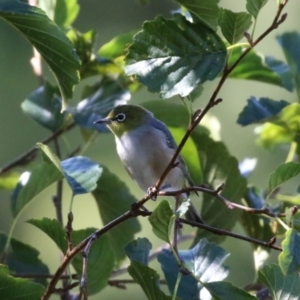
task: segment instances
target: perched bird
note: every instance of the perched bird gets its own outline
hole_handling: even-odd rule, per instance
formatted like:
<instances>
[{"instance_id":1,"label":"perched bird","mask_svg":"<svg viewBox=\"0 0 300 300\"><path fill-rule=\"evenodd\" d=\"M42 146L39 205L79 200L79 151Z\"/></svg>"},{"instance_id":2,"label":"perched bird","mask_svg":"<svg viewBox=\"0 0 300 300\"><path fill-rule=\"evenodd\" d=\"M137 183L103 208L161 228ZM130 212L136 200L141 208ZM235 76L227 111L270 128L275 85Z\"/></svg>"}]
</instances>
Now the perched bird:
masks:
<instances>
[{"instance_id":1,"label":"perched bird","mask_svg":"<svg viewBox=\"0 0 300 300\"><path fill-rule=\"evenodd\" d=\"M165 170L172 158L176 150L177 146L170 132L164 123L155 118L151 112L139 106L133 105L119 105L112 110L106 118L99 120L93 123L99 123L106 124L114 135L118 154L122 162L129 174L144 192L147 192L149 188L154 186ZM190 186L194 185L187 167L182 157L179 155L175 163L175 167L171 169L161 185L160 190L169 191L179 190L186 187L186 180ZM204 223L192 205L190 205L188 214L190 219ZM188 197L184 194L180 196L180 200Z\"/></svg>"}]
</instances>

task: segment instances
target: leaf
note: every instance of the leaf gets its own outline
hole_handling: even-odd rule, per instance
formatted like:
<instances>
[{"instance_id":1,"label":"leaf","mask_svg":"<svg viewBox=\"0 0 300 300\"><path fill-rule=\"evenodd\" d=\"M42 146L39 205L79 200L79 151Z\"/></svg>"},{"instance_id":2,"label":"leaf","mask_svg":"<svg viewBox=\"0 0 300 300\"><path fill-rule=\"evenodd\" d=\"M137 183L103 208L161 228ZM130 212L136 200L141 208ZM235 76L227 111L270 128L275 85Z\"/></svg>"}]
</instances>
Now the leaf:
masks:
<instances>
[{"instance_id":1,"label":"leaf","mask_svg":"<svg viewBox=\"0 0 300 300\"><path fill-rule=\"evenodd\" d=\"M219 13L219 9L218 4L219 0L174 0L179 3L185 7L193 14L197 17L197 22L198 20L215 31L217 30Z\"/></svg>"},{"instance_id":2,"label":"leaf","mask_svg":"<svg viewBox=\"0 0 300 300\"><path fill-rule=\"evenodd\" d=\"M21 107L24 113L30 117L34 120L39 124L50 130L55 131L59 129L63 124L66 118L66 112L61 113L62 105L59 89L46 82L45 84L33 92L22 102Z\"/></svg>"},{"instance_id":3,"label":"leaf","mask_svg":"<svg viewBox=\"0 0 300 300\"><path fill-rule=\"evenodd\" d=\"M170 296L166 296L159 288L159 276L156 271L146 266L139 262L135 261L131 261L131 265L127 268L129 273L132 277L141 287L149 300L170 300L173 298Z\"/></svg>"},{"instance_id":4,"label":"leaf","mask_svg":"<svg viewBox=\"0 0 300 300\"><path fill-rule=\"evenodd\" d=\"M0 16L8 22L20 32L38 51L45 60L54 74L59 86L63 100L64 101L72 97L73 86L79 82L79 75L78 71L80 63L73 45L70 41L53 21L50 20L44 12L40 9L22 2L14 1L7 1L0 3ZM63 103L63 110L66 103Z\"/></svg>"},{"instance_id":5,"label":"leaf","mask_svg":"<svg viewBox=\"0 0 300 300\"><path fill-rule=\"evenodd\" d=\"M21 300L39 300L43 294L45 288L40 284L35 283L27 279L13 277L9 275L9 271L7 267L8 266L0 265L0 289L1 299L4 300L16 299Z\"/></svg>"},{"instance_id":6,"label":"leaf","mask_svg":"<svg viewBox=\"0 0 300 300\"><path fill-rule=\"evenodd\" d=\"M272 295L272 299L277 300L289 299L290 300L299 300L300 288L300 279L298 275L299 274L295 274L284 276L280 269L279 265L272 264L270 265L266 265L259 271L258 276L259 281L267 286L271 295Z\"/></svg>"},{"instance_id":7,"label":"leaf","mask_svg":"<svg viewBox=\"0 0 300 300\"><path fill-rule=\"evenodd\" d=\"M225 250L213 243L209 243L206 239L202 239L195 247L189 250L179 250L179 256L184 265L187 269L190 272L203 283L220 280L224 279L228 274L227 268L223 267L223 263L228 256ZM179 285L177 295L181 300L199 299L199 293L201 299L204 299L207 293L199 281L189 274L182 277ZM179 270L178 265L171 251L164 249L158 256L158 260L161 265L163 271L171 294L173 293Z\"/></svg>"},{"instance_id":8,"label":"leaf","mask_svg":"<svg viewBox=\"0 0 300 300\"><path fill-rule=\"evenodd\" d=\"M103 224L106 224L118 217L130 209L132 204L138 200L129 192L128 187L117 176L112 173L105 167L103 167L103 172L97 183L97 188L92 193L96 201ZM110 230L107 234L117 262L118 263L125 258L125 253L123 249L124 246L134 239L134 234L141 230L140 224L135 217L124 222L120 225Z\"/></svg>"},{"instance_id":9,"label":"leaf","mask_svg":"<svg viewBox=\"0 0 300 300\"><path fill-rule=\"evenodd\" d=\"M276 169L271 175L269 179L268 186L268 198L272 192L279 186L283 183L292 178L296 176L300 173L300 163L288 162L287 163L283 163L279 165Z\"/></svg>"},{"instance_id":10,"label":"leaf","mask_svg":"<svg viewBox=\"0 0 300 300\"><path fill-rule=\"evenodd\" d=\"M251 19L251 15L245 12L242 12L236 13L226 9L222 9L221 11L220 9L220 19L219 24L221 28L223 34L226 39L230 44L234 44L236 43L244 37L244 33L249 29L252 23Z\"/></svg>"},{"instance_id":11,"label":"leaf","mask_svg":"<svg viewBox=\"0 0 300 300\"><path fill-rule=\"evenodd\" d=\"M258 15L259 12L262 8L268 1L269 0L247 0L246 8L249 13L256 19Z\"/></svg>"},{"instance_id":12,"label":"leaf","mask_svg":"<svg viewBox=\"0 0 300 300\"><path fill-rule=\"evenodd\" d=\"M63 170L61 166L61 163L59 159L55 153L51 150L49 146L46 145L41 143L37 143L36 146L42 153L44 161L51 163L63 174Z\"/></svg>"},{"instance_id":13,"label":"leaf","mask_svg":"<svg viewBox=\"0 0 300 300\"><path fill-rule=\"evenodd\" d=\"M87 267L87 285L88 295L92 295L97 293L103 289L107 284L109 278L114 267L114 255L107 235L103 235L93 243L88 254ZM74 245L76 245L89 236L93 234L97 230L94 228L87 228L89 229L77 230L72 232L72 240ZM76 271L80 277L82 273L82 256L80 252L78 255L73 258L72 264Z\"/></svg>"},{"instance_id":14,"label":"leaf","mask_svg":"<svg viewBox=\"0 0 300 300\"><path fill-rule=\"evenodd\" d=\"M13 238L10 241L10 247L8 251L4 255L4 263L8 266L11 273L22 275L23 274L40 274L49 275L49 270L47 266L39 259L40 252L31 246ZM7 241L7 237L4 233L0 233L0 239L1 245L0 247L3 248ZM35 279L36 282L46 286L47 282L43 277ZM0 253L3 254L3 249L1 249ZM0 295L2 295L0 289Z\"/></svg>"},{"instance_id":15,"label":"leaf","mask_svg":"<svg viewBox=\"0 0 300 300\"><path fill-rule=\"evenodd\" d=\"M240 204L246 190L247 181L240 173L238 166L238 162L236 158L231 156L223 143L214 141L205 134L200 134L197 128L192 134L192 138L198 150L198 154L200 159L203 172L203 181L202 183L213 189L219 188L221 184L225 184L220 195L231 201ZM229 210L227 206L221 201L205 193L203 195L203 202L201 214L203 220L211 226L227 230L231 230L241 215L241 211L237 210ZM209 233L208 231L198 230L193 243L196 244L200 238L206 237L210 241L220 242L220 241L224 240L224 237Z\"/></svg>"},{"instance_id":16,"label":"leaf","mask_svg":"<svg viewBox=\"0 0 300 300\"><path fill-rule=\"evenodd\" d=\"M282 48L287 61L290 67L291 72L293 77L293 80L295 84L298 97L298 102L300 99L300 80L299 76L300 68L300 61L299 52L296 50L300 48L300 34L297 32L287 32L277 37L277 40Z\"/></svg>"},{"instance_id":17,"label":"leaf","mask_svg":"<svg viewBox=\"0 0 300 300\"><path fill-rule=\"evenodd\" d=\"M131 96L128 90L124 89L114 80L109 79L105 79L97 83L93 86L86 89L85 93L89 94L87 98L78 103L77 107L72 107L68 108L68 112L70 112L73 116L75 121L80 127L88 129L96 129L100 132L107 131L106 125L100 124L94 124L94 122L102 118L106 117L113 108L118 105L125 104L130 100Z\"/></svg>"},{"instance_id":18,"label":"leaf","mask_svg":"<svg viewBox=\"0 0 300 300\"><path fill-rule=\"evenodd\" d=\"M243 126L255 123L266 122L271 118L276 115L285 107L291 103L283 100L277 101L267 98L259 98L251 97L246 101L248 102L241 113L240 113L238 118L237 123Z\"/></svg>"},{"instance_id":19,"label":"leaf","mask_svg":"<svg viewBox=\"0 0 300 300\"><path fill-rule=\"evenodd\" d=\"M171 238L172 230L176 217L170 206L169 202L166 200L161 200L158 205L153 212L149 217L149 222L151 223L153 232L157 237L170 244L171 244Z\"/></svg>"},{"instance_id":20,"label":"leaf","mask_svg":"<svg viewBox=\"0 0 300 300\"><path fill-rule=\"evenodd\" d=\"M80 10L80 6L78 5L77 0L57 0L56 2L54 16L54 22L61 28L65 30L69 29L72 24L75 20Z\"/></svg>"},{"instance_id":21,"label":"leaf","mask_svg":"<svg viewBox=\"0 0 300 300\"><path fill-rule=\"evenodd\" d=\"M14 189L16 186L18 182L18 180L20 176L19 172L9 171L2 174L0 174L0 189L8 189L6 190Z\"/></svg>"},{"instance_id":22,"label":"leaf","mask_svg":"<svg viewBox=\"0 0 300 300\"><path fill-rule=\"evenodd\" d=\"M91 192L97 187L97 181L102 173L102 169L99 164L92 161L89 158L80 156L76 156L62 161L61 164L63 171L65 177L68 183L71 188L74 195L83 194Z\"/></svg>"},{"instance_id":23,"label":"leaf","mask_svg":"<svg viewBox=\"0 0 300 300\"><path fill-rule=\"evenodd\" d=\"M127 75L136 75L138 81L147 86L150 92L159 92L163 98L169 98L176 95L184 97L188 96L198 85L208 80L212 80L218 76L223 69L226 58L226 48L220 37L201 23L195 24L190 23L181 15L176 14L172 20L167 20L159 16L153 21L148 21L144 23L143 30L136 34L133 39L133 43L128 49L125 71Z\"/></svg>"},{"instance_id":24,"label":"leaf","mask_svg":"<svg viewBox=\"0 0 300 300\"><path fill-rule=\"evenodd\" d=\"M124 249L127 255L131 261L136 261L141 263L145 265L148 265L149 261L149 254L152 247L152 246L148 239L146 238L137 238L137 239L133 241L126 245Z\"/></svg>"},{"instance_id":25,"label":"leaf","mask_svg":"<svg viewBox=\"0 0 300 300\"><path fill-rule=\"evenodd\" d=\"M65 230L59 222L55 219L44 218L39 220L35 219L27 220L27 223L31 224L38 228L49 236L56 244L60 250L64 253L66 252L67 248L66 232Z\"/></svg>"},{"instance_id":26,"label":"leaf","mask_svg":"<svg viewBox=\"0 0 300 300\"><path fill-rule=\"evenodd\" d=\"M285 275L289 275L293 273L299 272L300 268L300 233L294 229L290 229L286 231L285 238L282 242L282 246L283 250L279 255L279 265L283 274Z\"/></svg>"},{"instance_id":27,"label":"leaf","mask_svg":"<svg viewBox=\"0 0 300 300\"><path fill-rule=\"evenodd\" d=\"M239 79L255 80L261 82L267 83L282 87L289 91L293 91L293 87L294 85L291 76L291 72L289 66L285 65L287 64L271 57L266 57L259 53L251 50L247 55L237 66L230 74L229 77ZM229 58L229 66L231 66L238 58L242 53L244 51L242 47L238 47L233 49Z\"/></svg>"},{"instance_id":28,"label":"leaf","mask_svg":"<svg viewBox=\"0 0 300 300\"><path fill-rule=\"evenodd\" d=\"M208 290L215 300L230 300L234 299L245 300L254 300L258 299L256 297L237 287L232 285L232 283L228 282L211 282L204 285Z\"/></svg>"}]
</instances>

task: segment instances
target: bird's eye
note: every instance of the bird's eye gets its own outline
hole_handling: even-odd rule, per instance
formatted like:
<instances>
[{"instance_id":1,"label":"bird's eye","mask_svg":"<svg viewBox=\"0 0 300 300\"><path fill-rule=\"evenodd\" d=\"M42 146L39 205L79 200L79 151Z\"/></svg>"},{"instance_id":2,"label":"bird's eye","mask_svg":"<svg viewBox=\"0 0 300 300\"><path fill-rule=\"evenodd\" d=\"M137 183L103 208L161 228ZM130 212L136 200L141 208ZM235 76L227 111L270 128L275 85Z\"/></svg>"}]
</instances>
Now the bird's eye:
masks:
<instances>
[{"instance_id":1,"label":"bird's eye","mask_svg":"<svg viewBox=\"0 0 300 300\"><path fill-rule=\"evenodd\" d=\"M123 113L119 113L116 117L117 122L121 123L122 122L126 119L126 115Z\"/></svg>"}]
</instances>

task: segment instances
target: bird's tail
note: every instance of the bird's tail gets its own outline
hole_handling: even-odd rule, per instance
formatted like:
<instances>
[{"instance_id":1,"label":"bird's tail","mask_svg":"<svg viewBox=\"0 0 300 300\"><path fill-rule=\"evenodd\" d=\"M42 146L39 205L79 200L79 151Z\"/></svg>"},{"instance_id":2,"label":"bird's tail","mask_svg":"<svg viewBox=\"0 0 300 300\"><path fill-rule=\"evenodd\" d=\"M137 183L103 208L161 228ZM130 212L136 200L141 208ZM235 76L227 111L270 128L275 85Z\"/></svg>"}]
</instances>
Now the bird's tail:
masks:
<instances>
[{"instance_id":1,"label":"bird's tail","mask_svg":"<svg viewBox=\"0 0 300 300\"><path fill-rule=\"evenodd\" d=\"M190 202L190 205L187 212L186 213L186 219L192 221L204 224L204 222L200 216L200 215L196 209L192 202Z\"/></svg>"}]
</instances>

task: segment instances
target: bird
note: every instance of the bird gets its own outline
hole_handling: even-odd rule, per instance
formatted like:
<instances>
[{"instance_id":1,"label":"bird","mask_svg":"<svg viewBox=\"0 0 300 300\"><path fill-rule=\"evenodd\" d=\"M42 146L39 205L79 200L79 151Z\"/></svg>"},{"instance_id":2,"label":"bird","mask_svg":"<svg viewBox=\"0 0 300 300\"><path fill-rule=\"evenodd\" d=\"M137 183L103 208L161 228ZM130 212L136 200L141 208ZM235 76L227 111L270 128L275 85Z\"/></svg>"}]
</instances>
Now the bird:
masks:
<instances>
[{"instance_id":1,"label":"bird","mask_svg":"<svg viewBox=\"0 0 300 300\"><path fill-rule=\"evenodd\" d=\"M177 145L171 133L165 124L154 116L152 112L140 106L127 104L114 107L105 118L95 121L94 124L105 124L114 135L118 155L125 168L131 177L144 192L149 192L149 188L154 186L165 170L170 162L177 148ZM195 186L183 157L179 155L174 165L166 176L161 185L160 190L165 191L178 191L187 186L186 182L191 186ZM204 223L193 205L191 204L186 215L191 220ZM189 196L185 193L176 198L181 202Z\"/></svg>"}]
</instances>

